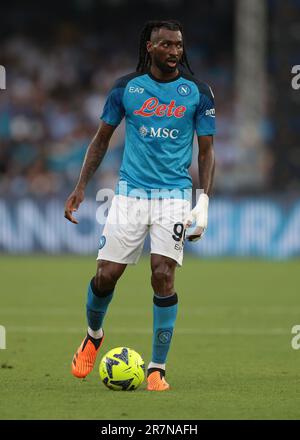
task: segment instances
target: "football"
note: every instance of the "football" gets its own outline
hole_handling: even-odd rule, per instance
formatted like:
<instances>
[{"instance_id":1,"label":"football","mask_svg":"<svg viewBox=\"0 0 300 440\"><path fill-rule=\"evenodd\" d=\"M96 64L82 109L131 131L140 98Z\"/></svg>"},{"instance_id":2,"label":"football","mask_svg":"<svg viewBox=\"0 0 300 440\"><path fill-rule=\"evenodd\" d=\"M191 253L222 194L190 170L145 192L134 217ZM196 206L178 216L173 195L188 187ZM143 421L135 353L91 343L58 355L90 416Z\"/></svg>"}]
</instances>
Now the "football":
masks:
<instances>
[{"instance_id":1,"label":"football","mask_svg":"<svg viewBox=\"0 0 300 440\"><path fill-rule=\"evenodd\" d=\"M126 347L118 347L107 352L100 362L99 369L100 377L103 383L110 389L128 391L137 389L145 379L145 365L143 359L137 352L130 348Z\"/></svg>"}]
</instances>

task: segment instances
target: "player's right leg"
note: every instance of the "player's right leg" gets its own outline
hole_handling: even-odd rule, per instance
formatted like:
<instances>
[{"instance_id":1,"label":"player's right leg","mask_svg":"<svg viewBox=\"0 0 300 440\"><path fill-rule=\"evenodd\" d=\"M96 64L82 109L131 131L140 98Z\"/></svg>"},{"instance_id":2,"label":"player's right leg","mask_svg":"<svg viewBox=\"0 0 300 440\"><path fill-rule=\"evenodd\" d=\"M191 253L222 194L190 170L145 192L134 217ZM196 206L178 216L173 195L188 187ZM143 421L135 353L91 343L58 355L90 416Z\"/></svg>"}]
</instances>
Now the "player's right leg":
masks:
<instances>
[{"instance_id":1,"label":"player's right leg","mask_svg":"<svg viewBox=\"0 0 300 440\"><path fill-rule=\"evenodd\" d=\"M72 373L75 377L82 378L86 377L92 370L94 366L98 352L103 342L104 338L102 326L105 315L109 305L112 299L115 286L118 280L125 270L126 265L108 261L100 260L98 263L96 275L91 280L88 287L86 309L88 325L88 329L87 334L75 354L72 361Z\"/></svg>"},{"instance_id":2,"label":"player's right leg","mask_svg":"<svg viewBox=\"0 0 300 440\"><path fill-rule=\"evenodd\" d=\"M113 292L116 284L128 264L136 264L141 254L145 237L148 231L147 219L136 222L136 218L140 219L140 211L144 211L147 206L147 201L137 201L136 199L118 195L114 197L100 242L100 246L98 254L98 266L96 275L88 285L87 308L88 332L74 356L72 363L72 371L73 375L80 378L84 377L92 371L98 351L103 341L103 334L102 323L107 310L113 296Z\"/></svg>"}]
</instances>

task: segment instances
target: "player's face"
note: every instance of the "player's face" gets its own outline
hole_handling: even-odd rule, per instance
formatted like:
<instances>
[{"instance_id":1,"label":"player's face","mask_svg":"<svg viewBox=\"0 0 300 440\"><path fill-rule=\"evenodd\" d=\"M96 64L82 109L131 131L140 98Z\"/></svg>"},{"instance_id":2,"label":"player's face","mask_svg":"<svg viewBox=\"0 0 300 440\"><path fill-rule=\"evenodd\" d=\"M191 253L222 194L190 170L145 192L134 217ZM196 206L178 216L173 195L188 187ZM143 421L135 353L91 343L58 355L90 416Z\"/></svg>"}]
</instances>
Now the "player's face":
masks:
<instances>
[{"instance_id":1,"label":"player's face","mask_svg":"<svg viewBox=\"0 0 300 440\"><path fill-rule=\"evenodd\" d=\"M162 72L169 73L175 72L183 53L183 46L182 35L180 31L173 31L162 28L152 34L151 39L147 44L147 49L151 56L152 60L152 64L155 64Z\"/></svg>"}]
</instances>

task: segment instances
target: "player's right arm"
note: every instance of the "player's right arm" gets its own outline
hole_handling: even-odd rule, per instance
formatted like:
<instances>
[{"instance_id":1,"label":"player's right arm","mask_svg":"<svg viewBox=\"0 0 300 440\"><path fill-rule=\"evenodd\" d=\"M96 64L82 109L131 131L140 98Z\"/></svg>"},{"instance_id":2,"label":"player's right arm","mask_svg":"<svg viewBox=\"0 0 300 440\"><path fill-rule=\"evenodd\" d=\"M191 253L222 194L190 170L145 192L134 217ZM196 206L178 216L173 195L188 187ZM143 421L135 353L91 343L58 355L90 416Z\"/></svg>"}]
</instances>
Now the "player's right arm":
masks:
<instances>
[{"instance_id":1,"label":"player's right arm","mask_svg":"<svg viewBox=\"0 0 300 440\"><path fill-rule=\"evenodd\" d=\"M78 210L79 206L84 199L84 193L87 184L99 166L103 159L108 148L109 142L113 133L117 126L108 124L106 122L102 121L93 139L89 145L87 150L78 181L74 190L68 198L65 204L65 218L73 223L78 224L78 221L73 217L72 213Z\"/></svg>"}]
</instances>

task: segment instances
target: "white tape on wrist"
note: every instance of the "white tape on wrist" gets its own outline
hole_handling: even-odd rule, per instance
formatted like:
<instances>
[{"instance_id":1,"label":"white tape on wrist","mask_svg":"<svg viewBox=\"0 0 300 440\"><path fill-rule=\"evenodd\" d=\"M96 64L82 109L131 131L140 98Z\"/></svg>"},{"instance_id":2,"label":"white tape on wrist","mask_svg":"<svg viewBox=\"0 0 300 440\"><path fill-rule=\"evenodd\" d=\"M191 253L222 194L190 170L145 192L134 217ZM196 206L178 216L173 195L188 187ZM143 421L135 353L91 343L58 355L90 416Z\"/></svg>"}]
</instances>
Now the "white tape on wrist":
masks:
<instances>
[{"instance_id":1,"label":"white tape on wrist","mask_svg":"<svg viewBox=\"0 0 300 440\"><path fill-rule=\"evenodd\" d=\"M197 205L199 208L203 208L207 210L208 210L209 202L209 198L207 194L203 193L201 193L198 200Z\"/></svg>"},{"instance_id":2,"label":"white tape on wrist","mask_svg":"<svg viewBox=\"0 0 300 440\"><path fill-rule=\"evenodd\" d=\"M187 219L187 226L191 226L194 220L195 221L196 221L197 226L206 227L207 225L208 209L209 201L209 197L205 193L201 194L196 205L190 213Z\"/></svg>"},{"instance_id":3,"label":"white tape on wrist","mask_svg":"<svg viewBox=\"0 0 300 440\"><path fill-rule=\"evenodd\" d=\"M200 227L205 228L207 227L208 219L208 214L209 198L206 194L202 193L199 197L196 207L194 208L195 212L195 217L196 225Z\"/></svg>"}]
</instances>

